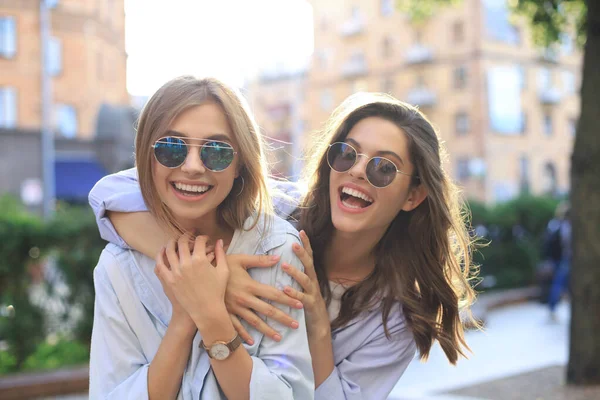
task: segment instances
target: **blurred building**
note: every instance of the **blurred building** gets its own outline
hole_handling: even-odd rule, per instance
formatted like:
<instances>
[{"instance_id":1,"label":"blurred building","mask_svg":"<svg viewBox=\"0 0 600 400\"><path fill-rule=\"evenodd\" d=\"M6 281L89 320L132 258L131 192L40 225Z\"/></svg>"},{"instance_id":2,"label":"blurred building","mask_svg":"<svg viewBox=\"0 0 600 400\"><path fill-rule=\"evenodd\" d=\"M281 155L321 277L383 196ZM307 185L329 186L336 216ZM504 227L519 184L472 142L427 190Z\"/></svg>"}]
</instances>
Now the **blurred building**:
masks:
<instances>
[{"instance_id":1,"label":"blurred building","mask_svg":"<svg viewBox=\"0 0 600 400\"><path fill-rule=\"evenodd\" d=\"M342 0L313 1L315 49L312 60L298 92L288 87L290 81L288 77L262 79L252 87L252 102L259 122L267 125L273 110L301 99L295 123L306 134L320 128L334 108L352 93L359 91L381 91L418 106L433 121L450 153L447 169L470 197L490 202L506 200L523 192L561 194L569 189L569 161L578 114L581 53L575 49L572 36L565 34L559 47L541 50L533 45L527 20L521 19L510 20L506 0L465 0L457 6L441 8L430 18L418 23L396 10L394 0L357 0L350 3ZM279 132L291 131L291 127L278 127Z\"/></svg>"},{"instance_id":2,"label":"blurred building","mask_svg":"<svg viewBox=\"0 0 600 400\"><path fill-rule=\"evenodd\" d=\"M41 179L41 158L40 133L42 121L42 67L45 63L50 73L52 97L52 128L56 137L56 197L71 200L83 200L92 184L102 175L120 164L113 159L108 160L105 153L114 154L116 150L110 144L118 145L118 137L126 135L132 143L134 117L126 87L126 69L124 0L101 1L97 0L45 0L50 8L50 31L46 61L41 57L40 0L5 0L0 3L0 115L0 138L8 147L2 158L2 173L10 167L14 175L0 174L0 192L22 193L24 184L34 191L35 181ZM106 125L128 127L121 131L107 131ZM123 118L116 121L106 121L107 118ZM128 151L130 156L132 149L130 144ZM30 165L21 165L27 160Z\"/></svg>"}]
</instances>

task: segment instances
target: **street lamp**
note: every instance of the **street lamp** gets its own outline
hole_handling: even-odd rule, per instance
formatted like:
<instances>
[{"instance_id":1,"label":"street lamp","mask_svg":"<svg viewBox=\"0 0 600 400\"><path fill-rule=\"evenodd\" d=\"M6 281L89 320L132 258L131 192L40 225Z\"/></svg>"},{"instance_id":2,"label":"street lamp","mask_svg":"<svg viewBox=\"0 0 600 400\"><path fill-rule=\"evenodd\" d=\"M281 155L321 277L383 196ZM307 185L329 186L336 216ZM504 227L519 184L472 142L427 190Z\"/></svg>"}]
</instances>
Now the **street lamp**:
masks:
<instances>
[{"instance_id":1,"label":"street lamp","mask_svg":"<svg viewBox=\"0 0 600 400\"><path fill-rule=\"evenodd\" d=\"M55 162L54 134L52 130L52 84L49 69L49 46L50 24L50 9L56 5L57 0L40 0L40 27L41 61L41 112L42 116L41 127L41 144L42 160L43 182L43 214L45 219L49 219L53 215L55 208Z\"/></svg>"}]
</instances>

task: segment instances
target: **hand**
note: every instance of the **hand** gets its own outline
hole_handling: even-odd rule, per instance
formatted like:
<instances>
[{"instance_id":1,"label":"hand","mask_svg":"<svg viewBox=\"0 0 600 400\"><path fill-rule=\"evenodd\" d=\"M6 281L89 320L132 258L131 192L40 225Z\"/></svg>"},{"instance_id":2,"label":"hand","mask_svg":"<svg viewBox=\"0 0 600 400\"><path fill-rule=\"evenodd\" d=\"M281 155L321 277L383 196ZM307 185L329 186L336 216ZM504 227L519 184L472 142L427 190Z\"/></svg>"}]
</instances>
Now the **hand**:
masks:
<instances>
[{"instance_id":1,"label":"hand","mask_svg":"<svg viewBox=\"0 0 600 400\"><path fill-rule=\"evenodd\" d=\"M196 326L210 324L210 317L221 309L225 311L224 300L226 286L229 276L229 272L224 252L222 239L216 242L215 253L216 266L211 265L211 259L206 253L207 236L200 236L195 239L193 253L190 252L188 235L183 235L177 242L170 240L166 249L166 254L171 270L161 270L161 276L177 300L195 322Z\"/></svg>"},{"instance_id":2,"label":"hand","mask_svg":"<svg viewBox=\"0 0 600 400\"><path fill-rule=\"evenodd\" d=\"M247 271L248 268L257 267L271 267L277 263L279 256L256 255L228 255L227 262L230 270L230 274L225 297L225 303L235 328L240 335L248 344L253 345L253 339L240 322L239 317L246 321L262 333L278 341L282 340L280 334L264 322L255 312L261 313L269 318L295 329L299 326L298 322L282 311L265 301L269 300L295 308L302 308L302 303L286 295L278 289L271 286L257 282L251 278Z\"/></svg>"},{"instance_id":3,"label":"hand","mask_svg":"<svg viewBox=\"0 0 600 400\"><path fill-rule=\"evenodd\" d=\"M304 273L288 264L283 264L282 269L295 279L303 289L303 293L289 286L284 287L284 292L289 296L299 301L303 304L305 312L308 334L321 334L322 332L330 330L330 322L325 301L322 296L316 273L314 268L313 253L308 237L304 231L300 231L300 235L303 245L303 247L295 243L292 247L294 252L298 257L304 266Z\"/></svg>"},{"instance_id":4,"label":"hand","mask_svg":"<svg viewBox=\"0 0 600 400\"><path fill-rule=\"evenodd\" d=\"M165 261L165 248L162 248L158 255L156 257L156 265L154 271L161 283L163 289L172 306L172 312L171 319L169 323L169 327L174 327L181 328L183 333L193 335L197 329L194 322L187 312L181 305L175 296L171 288L164 280L164 271L170 271L171 269L167 261Z\"/></svg>"}]
</instances>

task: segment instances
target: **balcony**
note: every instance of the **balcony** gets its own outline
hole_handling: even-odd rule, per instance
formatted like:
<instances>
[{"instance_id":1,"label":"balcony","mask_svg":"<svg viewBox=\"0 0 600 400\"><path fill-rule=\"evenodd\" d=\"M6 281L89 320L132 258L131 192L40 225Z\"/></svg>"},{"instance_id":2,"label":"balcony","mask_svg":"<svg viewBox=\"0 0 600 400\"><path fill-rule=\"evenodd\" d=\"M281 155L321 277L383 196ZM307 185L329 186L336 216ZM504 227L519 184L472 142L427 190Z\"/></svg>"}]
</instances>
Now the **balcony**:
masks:
<instances>
[{"instance_id":1,"label":"balcony","mask_svg":"<svg viewBox=\"0 0 600 400\"><path fill-rule=\"evenodd\" d=\"M407 99L408 103L416 106L425 107L430 107L435 105L437 101L437 96L435 92L430 89L423 87L412 89L408 94Z\"/></svg>"},{"instance_id":2,"label":"balcony","mask_svg":"<svg viewBox=\"0 0 600 400\"><path fill-rule=\"evenodd\" d=\"M364 18L360 17L352 17L342 24L340 30L340 34L344 37L349 37L357 35L363 33L365 30L365 22Z\"/></svg>"},{"instance_id":3,"label":"balcony","mask_svg":"<svg viewBox=\"0 0 600 400\"><path fill-rule=\"evenodd\" d=\"M434 57L432 49L426 46L421 45L417 44L408 49L406 55L406 62L410 64L420 64L430 62L432 61Z\"/></svg>"},{"instance_id":4,"label":"balcony","mask_svg":"<svg viewBox=\"0 0 600 400\"><path fill-rule=\"evenodd\" d=\"M343 77L348 78L364 75L366 74L368 69L366 61L363 55L358 56L354 56L342 66L342 70L341 72Z\"/></svg>"},{"instance_id":5,"label":"balcony","mask_svg":"<svg viewBox=\"0 0 600 400\"><path fill-rule=\"evenodd\" d=\"M561 99L561 94L559 90L554 87L548 87L550 88L543 89L538 92L539 99L542 104L551 105L555 105L559 103Z\"/></svg>"}]
</instances>

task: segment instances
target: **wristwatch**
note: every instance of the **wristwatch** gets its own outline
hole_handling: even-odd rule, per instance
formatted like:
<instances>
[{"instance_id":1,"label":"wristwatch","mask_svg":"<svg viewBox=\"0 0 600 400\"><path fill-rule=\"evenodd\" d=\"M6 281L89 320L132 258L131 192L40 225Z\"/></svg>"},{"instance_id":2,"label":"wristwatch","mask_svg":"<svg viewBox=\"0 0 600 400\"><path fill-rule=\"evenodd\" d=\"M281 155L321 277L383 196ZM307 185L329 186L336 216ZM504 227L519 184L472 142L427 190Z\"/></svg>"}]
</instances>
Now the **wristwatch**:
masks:
<instances>
[{"instance_id":1,"label":"wristwatch","mask_svg":"<svg viewBox=\"0 0 600 400\"><path fill-rule=\"evenodd\" d=\"M230 342L217 341L208 347L207 347L202 340L200 343L200 347L207 351L210 358L215 359L221 361L227 359L243 342L241 337L237 334Z\"/></svg>"}]
</instances>

